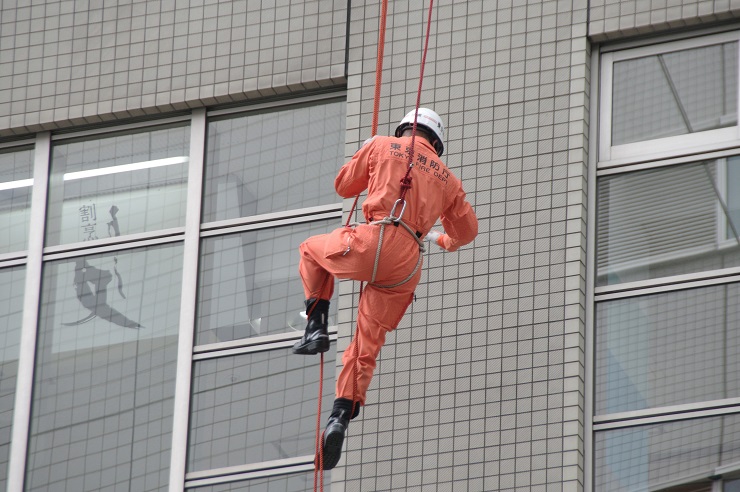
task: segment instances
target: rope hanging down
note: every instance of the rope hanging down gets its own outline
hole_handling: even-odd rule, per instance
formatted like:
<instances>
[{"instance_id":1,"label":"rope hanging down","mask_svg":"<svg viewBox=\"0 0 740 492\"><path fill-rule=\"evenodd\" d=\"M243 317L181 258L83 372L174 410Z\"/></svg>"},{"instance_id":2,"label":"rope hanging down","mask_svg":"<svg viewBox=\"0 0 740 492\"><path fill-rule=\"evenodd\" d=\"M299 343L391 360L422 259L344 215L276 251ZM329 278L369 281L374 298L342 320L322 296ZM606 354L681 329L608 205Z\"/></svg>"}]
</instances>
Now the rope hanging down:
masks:
<instances>
[{"instance_id":1,"label":"rope hanging down","mask_svg":"<svg viewBox=\"0 0 740 492\"><path fill-rule=\"evenodd\" d=\"M425 64L428 48L433 9L433 0L429 0L429 5L424 45L420 68L420 72L411 141L407 171L401 182L401 190L399 201L405 203L405 197L411 186L411 178L410 173L413 166L414 150L417 127L418 111L420 106ZM381 9L376 67L376 75L374 97L373 116L371 130L371 137L377 134L384 53L388 0L382 0ZM317 426L316 433L316 447L318 459L318 468L315 464L314 477L314 492L317 492L317 474L320 478L320 491L324 491L323 474L323 433L320 437L321 400L323 395L323 376L324 354L321 353L319 386ZM352 417L355 413L357 377L357 362L358 356L356 339L352 339L355 358L353 385L353 402ZM351 211L348 216L345 226L349 227L353 213L356 209L360 195L358 194L355 198ZM361 281L359 291L360 299L363 291L363 285Z\"/></svg>"}]
</instances>

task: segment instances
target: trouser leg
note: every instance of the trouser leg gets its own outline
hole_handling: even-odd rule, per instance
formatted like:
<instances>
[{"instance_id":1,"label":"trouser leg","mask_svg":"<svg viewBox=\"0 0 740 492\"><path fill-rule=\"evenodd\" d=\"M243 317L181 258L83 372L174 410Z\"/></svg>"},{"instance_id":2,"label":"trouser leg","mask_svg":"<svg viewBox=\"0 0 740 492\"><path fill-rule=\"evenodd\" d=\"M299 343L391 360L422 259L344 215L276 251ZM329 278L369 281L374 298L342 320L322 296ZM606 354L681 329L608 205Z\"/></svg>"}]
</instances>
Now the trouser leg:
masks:
<instances>
[{"instance_id":1,"label":"trouser leg","mask_svg":"<svg viewBox=\"0 0 740 492\"><path fill-rule=\"evenodd\" d=\"M396 328L413 298L413 293L419 278L418 273L413 279L399 287L392 289L383 289L369 285L364 289L359 306L356 332L352 343L345 351L342 358L343 366L337 379L336 392L337 397L359 402L364 406L367 391L372 378L380 350L385 342L386 334Z\"/></svg>"},{"instance_id":2,"label":"trouser leg","mask_svg":"<svg viewBox=\"0 0 740 492\"><path fill-rule=\"evenodd\" d=\"M300 245L299 250L300 254L299 269L306 299L319 299L330 300L333 294L334 284L333 275L318 262L319 255L323 255L324 247L327 235L317 235L309 238Z\"/></svg>"}]
</instances>

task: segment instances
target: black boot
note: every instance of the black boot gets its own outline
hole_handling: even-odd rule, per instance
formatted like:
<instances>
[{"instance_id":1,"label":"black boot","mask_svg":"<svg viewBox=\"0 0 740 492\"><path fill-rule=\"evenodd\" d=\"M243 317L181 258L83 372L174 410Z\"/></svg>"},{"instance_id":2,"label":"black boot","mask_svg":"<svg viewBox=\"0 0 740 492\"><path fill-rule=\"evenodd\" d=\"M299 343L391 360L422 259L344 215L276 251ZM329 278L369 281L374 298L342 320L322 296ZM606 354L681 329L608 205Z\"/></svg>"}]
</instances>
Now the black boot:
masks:
<instances>
[{"instance_id":1,"label":"black boot","mask_svg":"<svg viewBox=\"0 0 740 492\"><path fill-rule=\"evenodd\" d=\"M309 313L307 325L303 337L299 341L295 343L292 349L294 354L311 355L328 351L330 347L330 343L328 333L328 314L330 302L326 300L313 298L305 301L306 305L306 313Z\"/></svg>"},{"instance_id":2,"label":"black boot","mask_svg":"<svg viewBox=\"0 0 740 492\"><path fill-rule=\"evenodd\" d=\"M330 415L324 435L323 448L323 470L330 470L334 468L340 459L344 440L350 418L355 418L359 413L359 402L355 405L354 414L352 401L344 398L337 398L334 403L333 409ZM319 462L318 457L315 459L317 466Z\"/></svg>"}]
</instances>

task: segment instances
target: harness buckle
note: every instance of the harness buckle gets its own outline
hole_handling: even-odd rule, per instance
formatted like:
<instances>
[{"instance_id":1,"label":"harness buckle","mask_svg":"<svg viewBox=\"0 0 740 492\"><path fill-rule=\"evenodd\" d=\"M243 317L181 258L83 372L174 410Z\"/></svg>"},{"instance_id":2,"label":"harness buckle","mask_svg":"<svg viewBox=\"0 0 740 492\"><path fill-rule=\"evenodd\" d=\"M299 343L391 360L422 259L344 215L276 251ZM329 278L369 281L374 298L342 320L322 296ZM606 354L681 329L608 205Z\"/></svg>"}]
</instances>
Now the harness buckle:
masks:
<instances>
[{"instance_id":1,"label":"harness buckle","mask_svg":"<svg viewBox=\"0 0 740 492\"><path fill-rule=\"evenodd\" d=\"M406 201L402 198L397 199L392 208L389 215L389 219L394 222L396 226L397 226L402 217L406 207ZM401 210L398 216L394 216L394 213L399 203L399 202L403 202Z\"/></svg>"}]
</instances>

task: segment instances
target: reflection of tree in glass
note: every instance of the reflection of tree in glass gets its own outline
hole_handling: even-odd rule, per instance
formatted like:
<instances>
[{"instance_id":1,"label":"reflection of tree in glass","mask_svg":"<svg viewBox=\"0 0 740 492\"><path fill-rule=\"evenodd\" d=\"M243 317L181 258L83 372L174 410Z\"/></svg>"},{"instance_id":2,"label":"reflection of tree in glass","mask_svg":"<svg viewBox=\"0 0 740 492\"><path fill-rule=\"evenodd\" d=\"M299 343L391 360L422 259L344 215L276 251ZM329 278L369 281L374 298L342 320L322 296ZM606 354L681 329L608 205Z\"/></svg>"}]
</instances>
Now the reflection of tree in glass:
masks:
<instances>
[{"instance_id":1,"label":"reflection of tree in glass","mask_svg":"<svg viewBox=\"0 0 740 492\"><path fill-rule=\"evenodd\" d=\"M120 236L120 230L117 216L116 216L119 210L117 206L113 205L109 210L112 220L107 223L108 227L108 232L110 237L116 237ZM127 299L123 292L123 281L121 276L117 269L117 263L118 261L116 256L114 256L114 272L117 278L118 282L118 290L120 295L125 299ZM111 235L111 229L113 229L114 235Z\"/></svg>"},{"instance_id":2,"label":"reflection of tree in glass","mask_svg":"<svg viewBox=\"0 0 740 492\"><path fill-rule=\"evenodd\" d=\"M74 282L77 298L84 307L91 311L90 315L80 320L69 323L62 323L66 326L78 325L89 321L97 316L120 326L130 328L143 328L140 324L128 318L107 304L107 286L112 280L112 274L107 270L102 270L88 264L84 258L78 258L76 262Z\"/></svg>"}]
</instances>

